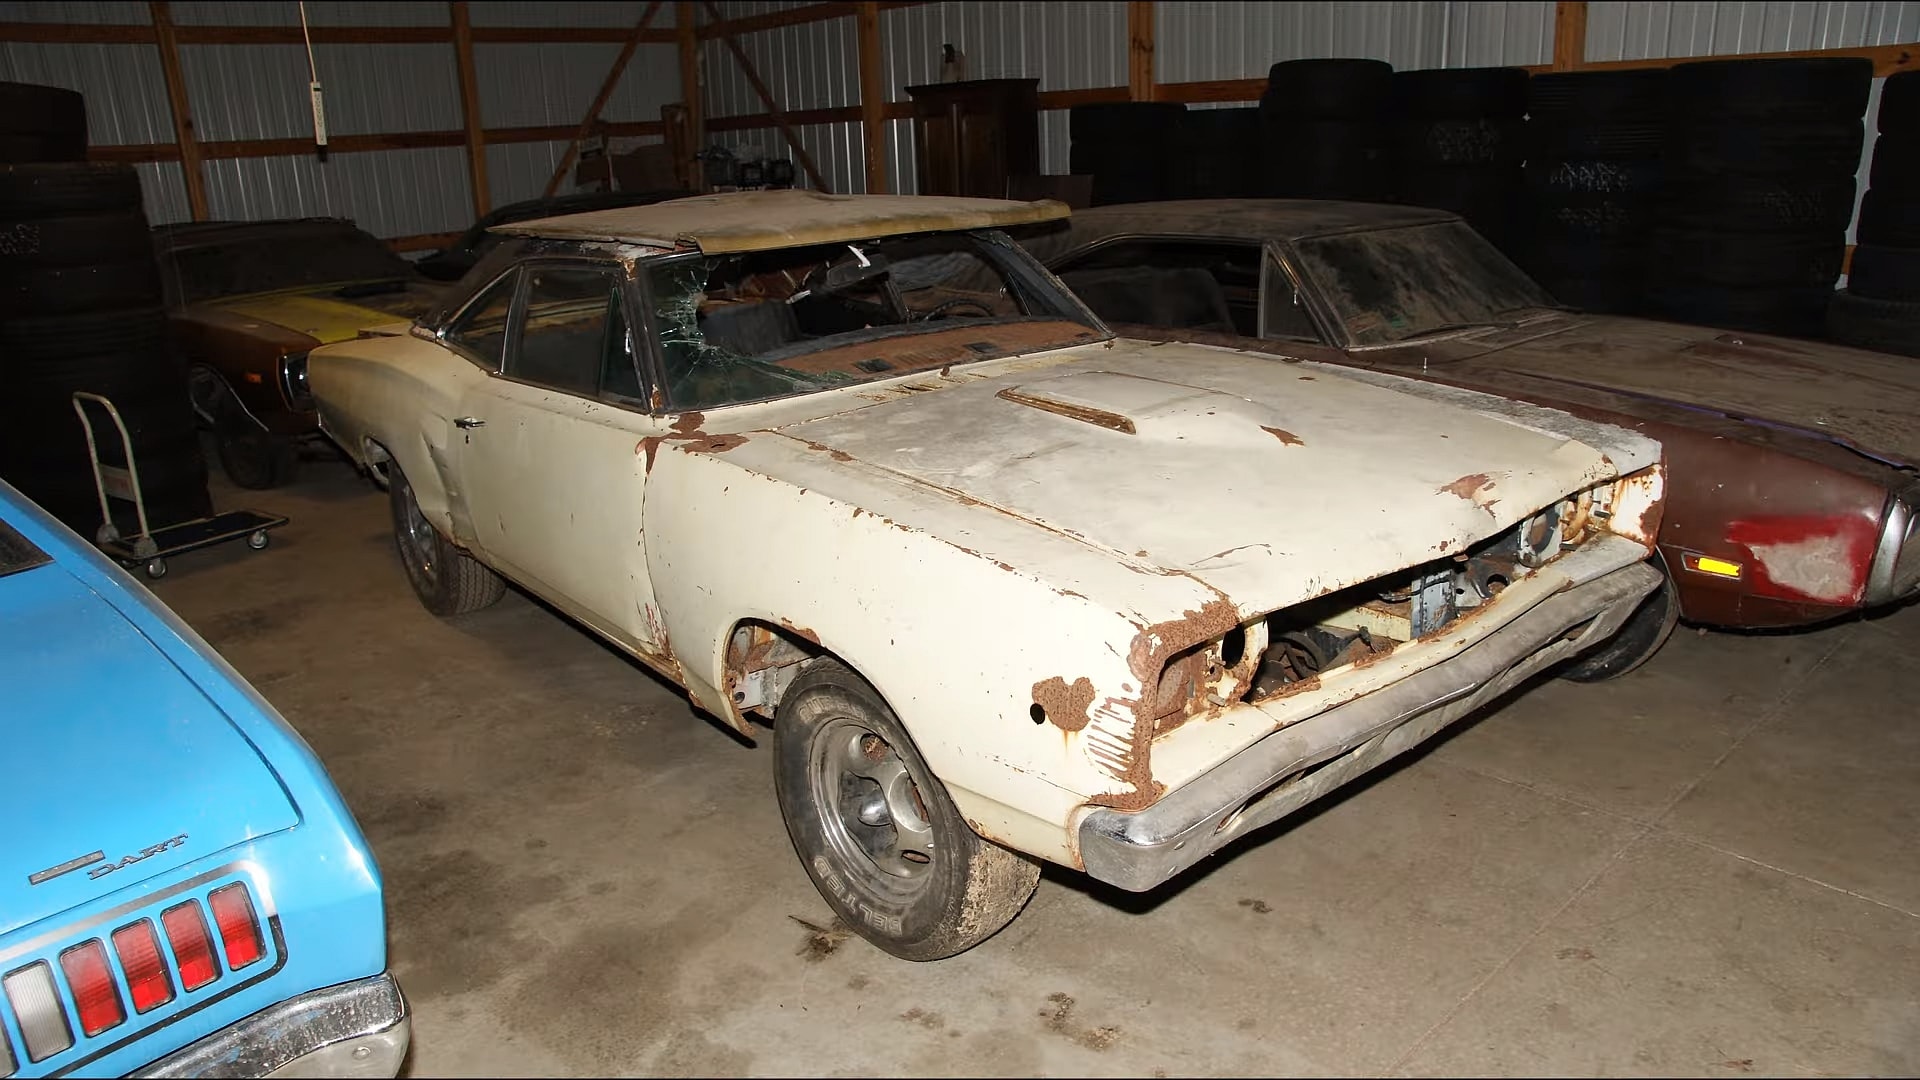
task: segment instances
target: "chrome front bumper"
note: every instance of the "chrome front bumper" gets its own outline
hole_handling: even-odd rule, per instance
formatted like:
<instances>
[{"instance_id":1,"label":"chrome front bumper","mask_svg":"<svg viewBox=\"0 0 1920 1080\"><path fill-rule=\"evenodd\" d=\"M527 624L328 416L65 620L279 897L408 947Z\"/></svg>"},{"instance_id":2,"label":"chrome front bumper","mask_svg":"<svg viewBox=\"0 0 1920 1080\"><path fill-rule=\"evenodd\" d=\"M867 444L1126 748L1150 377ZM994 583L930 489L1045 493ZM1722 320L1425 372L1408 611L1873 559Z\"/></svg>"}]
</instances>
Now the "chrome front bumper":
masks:
<instances>
[{"instance_id":1,"label":"chrome front bumper","mask_svg":"<svg viewBox=\"0 0 1920 1080\"><path fill-rule=\"evenodd\" d=\"M1150 890L1240 837L1278 819L1402 753L1536 673L1610 637L1661 582L1660 572L1644 562L1613 571L1550 597L1455 656L1368 695L1274 732L1146 809L1129 813L1102 807L1084 817L1077 833L1085 870L1096 879L1130 891Z\"/></svg>"},{"instance_id":2,"label":"chrome front bumper","mask_svg":"<svg viewBox=\"0 0 1920 1080\"><path fill-rule=\"evenodd\" d=\"M324 988L278 1003L187 1046L135 1073L144 1077L393 1077L399 1070L410 1042L410 1017L404 998L391 974L382 975Z\"/></svg>"}]
</instances>

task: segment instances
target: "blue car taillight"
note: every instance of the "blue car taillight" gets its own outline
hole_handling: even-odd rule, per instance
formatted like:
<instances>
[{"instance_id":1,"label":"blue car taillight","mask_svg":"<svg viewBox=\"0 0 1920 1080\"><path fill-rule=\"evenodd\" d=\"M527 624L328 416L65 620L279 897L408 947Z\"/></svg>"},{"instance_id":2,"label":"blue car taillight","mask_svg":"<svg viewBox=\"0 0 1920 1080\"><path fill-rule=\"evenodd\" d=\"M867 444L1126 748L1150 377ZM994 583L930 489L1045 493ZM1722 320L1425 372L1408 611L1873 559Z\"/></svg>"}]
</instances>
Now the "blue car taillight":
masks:
<instances>
[{"instance_id":1,"label":"blue car taillight","mask_svg":"<svg viewBox=\"0 0 1920 1080\"><path fill-rule=\"evenodd\" d=\"M160 953L152 922L146 918L115 930L112 935L113 946L126 976L130 994L136 1013L145 1013L172 1000L174 992L166 964Z\"/></svg>"},{"instance_id":2,"label":"blue car taillight","mask_svg":"<svg viewBox=\"0 0 1920 1080\"><path fill-rule=\"evenodd\" d=\"M60 965L73 994L82 1033L91 1038L124 1022L126 1017L103 942L98 939L93 939L62 951Z\"/></svg>"}]
</instances>

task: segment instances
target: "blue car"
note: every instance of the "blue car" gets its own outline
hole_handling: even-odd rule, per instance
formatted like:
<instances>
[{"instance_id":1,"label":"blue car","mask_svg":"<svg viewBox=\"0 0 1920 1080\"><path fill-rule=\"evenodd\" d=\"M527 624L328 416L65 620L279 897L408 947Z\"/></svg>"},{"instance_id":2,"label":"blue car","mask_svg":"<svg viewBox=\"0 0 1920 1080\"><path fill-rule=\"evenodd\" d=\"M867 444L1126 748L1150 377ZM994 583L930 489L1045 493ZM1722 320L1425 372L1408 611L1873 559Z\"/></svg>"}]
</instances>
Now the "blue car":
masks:
<instances>
[{"instance_id":1,"label":"blue car","mask_svg":"<svg viewBox=\"0 0 1920 1080\"><path fill-rule=\"evenodd\" d=\"M281 1069L302 1076L392 1076L401 1066L411 1034L407 1006L387 967L381 878L361 832L312 750L256 691L146 589L9 486L0 482L0 812L13 824L0 842L0 1078L70 1075L259 1076Z\"/></svg>"}]
</instances>

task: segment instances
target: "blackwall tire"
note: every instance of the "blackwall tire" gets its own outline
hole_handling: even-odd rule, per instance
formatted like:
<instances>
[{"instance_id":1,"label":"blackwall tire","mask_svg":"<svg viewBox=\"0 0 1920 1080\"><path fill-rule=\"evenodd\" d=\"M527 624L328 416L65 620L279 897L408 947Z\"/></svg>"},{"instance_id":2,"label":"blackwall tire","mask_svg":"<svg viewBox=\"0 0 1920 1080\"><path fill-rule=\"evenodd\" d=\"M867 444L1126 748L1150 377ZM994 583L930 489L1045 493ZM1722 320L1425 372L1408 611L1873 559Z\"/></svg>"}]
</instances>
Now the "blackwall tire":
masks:
<instances>
[{"instance_id":1,"label":"blackwall tire","mask_svg":"<svg viewBox=\"0 0 1920 1080\"><path fill-rule=\"evenodd\" d=\"M397 550L407 579L423 605L435 615L450 616L465 614L491 606L505 594L505 582L497 575L450 543L423 517L405 475L395 462L389 464L389 500Z\"/></svg>"},{"instance_id":2,"label":"blackwall tire","mask_svg":"<svg viewBox=\"0 0 1920 1080\"><path fill-rule=\"evenodd\" d=\"M1569 661L1557 671L1559 677L1577 682L1597 682L1618 678L1638 668L1654 655L1670 637L1678 621L1679 607L1671 581L1664 581L1632 614L1613 637Z\"/></svg>"},{"instance_id":3,"label":"blackwall tire","mask_svg":"<svg viewBox=\"0 0 1920 1080\"><path fill-rule=\"evenodd\" d=\"M830 658L813 661L788 689L780 702L773 735L776 794L795 850L816 887L845 924L884 951L915 962L942 959L975 946L1011 922L1032 895L1040 874L1037 862L985 840L972 831L920 757L904 728L876 692L853 672Z\"/></svg>"}]
</instances>

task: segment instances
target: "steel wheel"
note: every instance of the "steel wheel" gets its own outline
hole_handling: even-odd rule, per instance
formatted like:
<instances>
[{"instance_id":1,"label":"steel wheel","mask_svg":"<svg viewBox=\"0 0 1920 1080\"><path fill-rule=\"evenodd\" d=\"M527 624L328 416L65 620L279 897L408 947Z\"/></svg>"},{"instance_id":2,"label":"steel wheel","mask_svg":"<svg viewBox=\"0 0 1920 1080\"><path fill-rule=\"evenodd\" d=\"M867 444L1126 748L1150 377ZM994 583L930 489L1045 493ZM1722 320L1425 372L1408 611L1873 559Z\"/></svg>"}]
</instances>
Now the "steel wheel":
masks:
<instances>
[{"instance_id":1,"label":"steel wheel","mask_svg":"<svg viewBox=\"0 0 1920 1080\"><path fill-rule=\"evenodd\" d=\"M933 863L937 855L932 826L917 787L904 762L884 738L853 718L830 720L814 739L812 777L814 803L822 809L825 840L848 865L869 867L893 881L877 880L871 884L891 890L912 889Z\"/></svg>"},{"instance_id":2,"label":"steel wheel","mask_svg":"<svg viewBox=\"0 0 1920 1080\"><path fill-rule=\"evenodd\" d=\"M404 512L396 537L402 558L410 571L429 591L438 581L439 538L430 522L426 519L403 476L397 478L404 491Z\"/></svg>"}]
</instances>

